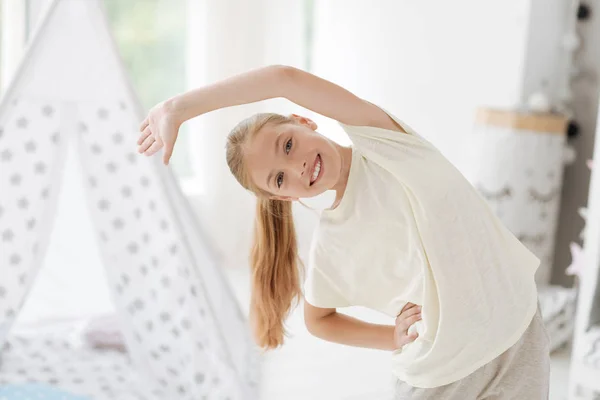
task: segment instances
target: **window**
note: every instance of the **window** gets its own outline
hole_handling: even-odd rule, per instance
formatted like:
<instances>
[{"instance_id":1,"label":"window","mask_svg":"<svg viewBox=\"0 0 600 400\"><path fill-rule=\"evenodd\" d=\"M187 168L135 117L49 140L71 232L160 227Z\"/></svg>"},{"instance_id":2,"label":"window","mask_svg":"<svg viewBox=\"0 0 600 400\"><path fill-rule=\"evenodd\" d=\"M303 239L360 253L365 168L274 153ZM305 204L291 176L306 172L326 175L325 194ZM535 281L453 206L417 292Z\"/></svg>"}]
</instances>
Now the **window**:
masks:
<instances>
[{"instance_id":1,"label":"window","mask_svg":"<svg viewBox=\"0 0 600 400\"><path fill-rule=\"evenodd\" d=\"M187 0L150 0L138 1L104 0L106 10L111 29L130 78L144 109L148 109L160 101L186 90L186 42L187 38L186 15ZM173 153L171 164L179 177L185 177L192 174L188 151L180 151L189 148L189 137L183 124L177 143L179 150Z\"/></svg>"},{"instance_id":2,"label":"window","mask_svg":"<svg viewBox=\"0 0 600 400\"><path fill-rule=\"evenodd\" d=\"M186 77L186 44L187 34L185 25L187 0L150 0L138 1L104 0L110 27L131 80L144 109L148 109L155 104L186 89L185 81ZM5 90L9 80L21 57L27 42L50 1L46 0L0 0L0 96ZM191 174L188 151L175 151L171 163L177 175L181 177ZM183 131L178 141L178 148L183 149L188 148L188 135ZM187 130L184 124L182 131Z\"/></svg>"},{"instance_id":3,"label":"window","mask_svg":"<svg viewBox=\"0 0 600 400\"><path fill-rule=\"evenodd\" d=\"M27 34L27 20L28 0L18 1L4 0L0 0L0 96L3 94L20 59L25 46Z\"/></svg>"}]
</instances>

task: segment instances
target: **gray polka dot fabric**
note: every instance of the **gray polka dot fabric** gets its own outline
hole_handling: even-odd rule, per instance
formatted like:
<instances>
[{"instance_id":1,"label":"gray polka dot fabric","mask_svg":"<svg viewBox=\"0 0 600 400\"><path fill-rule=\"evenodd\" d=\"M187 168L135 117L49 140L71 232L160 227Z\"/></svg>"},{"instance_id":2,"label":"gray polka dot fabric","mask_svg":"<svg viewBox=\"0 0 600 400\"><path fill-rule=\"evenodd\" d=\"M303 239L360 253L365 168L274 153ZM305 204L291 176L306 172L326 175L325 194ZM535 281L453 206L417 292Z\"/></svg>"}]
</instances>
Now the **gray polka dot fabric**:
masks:
<instances>
[{"instance_id":1,"label":"gray polka dot fabric","mask_svg":"<svg viewBox=\"0 0 600 400\"><path fill-rule=\"evenodd\" d=\"M101 351L87 347L78 340L78 326L74 324L69 326L57 326L42 332L12 335L2 348L2 372L0 376L0 388L10 384L19 385L30 383L46 384L91 399L135 399L168 398L168 396L158 383L152 384L142 383L144 377L136 371L128 355L117 351Z\"/></svg>"},{"instance_id":2,"label":"gray polka dot fabric","mask_svg":"<svg viewBox=\"0 0 600 400\"><path fill-rule=\"evenodd\" d=\"M74 142L79 154L88 206L115 305L120 315L128 352L120 367L133 373L136 379L131 380L103 362L105 355L89 350L89 367L59 363L47 357L82 357L70 353L69 348L37 349L38 358L26 355L29 349L17 352L3 351L0 378L2 382L44 381L83 395L74 381L95 379L98 391L95 398L253 399L257 397L258 356L250 338L248 326L196 219L169 168L162 165L159 157L148 158L136 153L137 128L143 117L115 51L98 1L60 0L54 3L41 30L0 107L0 335L0 343L16 348L11 328L42 265L59 196L67 146ZM78 233L73 232L75 246Z\"/></svg>"}]
</instances>

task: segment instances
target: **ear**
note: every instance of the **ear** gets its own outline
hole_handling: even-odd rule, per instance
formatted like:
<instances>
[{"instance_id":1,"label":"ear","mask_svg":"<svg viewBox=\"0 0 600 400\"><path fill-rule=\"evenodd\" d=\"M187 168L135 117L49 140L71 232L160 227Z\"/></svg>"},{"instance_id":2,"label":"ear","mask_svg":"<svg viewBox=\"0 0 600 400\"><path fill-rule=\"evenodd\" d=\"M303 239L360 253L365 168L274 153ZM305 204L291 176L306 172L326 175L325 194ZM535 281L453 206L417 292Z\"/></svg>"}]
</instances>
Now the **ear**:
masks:
<instances>
[{"instance_id":1,"label":"ear","mask_svg":"<svg viewBox=\"0 0 600 400\"><path fill-rule=\"evenodd\" d=\"M308 118L295 114L290 114L290 118L295 120L298 123L307 126L313 130L316 130L318 126L315 122Z\"/></svg>"},{"instance_id":2,"label":"ear","mask_svg":"<svg viewBox=\"0 0 600 400\"><path fill-rule=\"evenodd\" d=\"M276 196L274 195L269 198L273 200L286 201L296 201L300 199L296 197L284 196Z\"/></svg>"}]
</instances>

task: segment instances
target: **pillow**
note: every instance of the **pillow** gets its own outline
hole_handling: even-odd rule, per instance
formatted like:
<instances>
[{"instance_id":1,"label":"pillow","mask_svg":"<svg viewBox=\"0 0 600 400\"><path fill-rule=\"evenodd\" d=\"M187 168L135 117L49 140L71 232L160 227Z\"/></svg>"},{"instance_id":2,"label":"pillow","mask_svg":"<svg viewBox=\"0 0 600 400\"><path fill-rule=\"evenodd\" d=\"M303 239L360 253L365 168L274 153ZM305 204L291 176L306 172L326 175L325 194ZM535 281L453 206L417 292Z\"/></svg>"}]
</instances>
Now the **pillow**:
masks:
<instances>
[{"instance_id":1,"label":"pillow","mask_svg":"<svg viewBox=\"0 0 600 400\"><path fill-rule=\"evenodd\" d=\"M83 337L86 343L93 348L104 349L110 349L122 352L126 352L126 347L125 340L121 330L119 316L115 314L111 315L98 316L89 321L83 332Z\"/></svg>"}]
</instances>

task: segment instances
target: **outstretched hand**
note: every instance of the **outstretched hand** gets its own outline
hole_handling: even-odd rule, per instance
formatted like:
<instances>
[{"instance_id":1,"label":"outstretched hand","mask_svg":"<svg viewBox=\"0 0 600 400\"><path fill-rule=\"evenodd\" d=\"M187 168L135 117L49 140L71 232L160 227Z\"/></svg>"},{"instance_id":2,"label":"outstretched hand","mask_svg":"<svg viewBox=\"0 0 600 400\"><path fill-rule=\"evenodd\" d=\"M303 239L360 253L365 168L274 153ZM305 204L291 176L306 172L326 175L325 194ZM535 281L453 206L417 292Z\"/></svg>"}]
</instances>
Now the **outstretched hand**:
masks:
<instances>
[{"instance_id":1,"label":"outstretched hand","mask_svg":"<svg viewBox=\"0 0 600 400\"><path fill-rule=\"evenodd\" d=\"M147 156L151 156L164 147L163 162L166 166L169 163L181 124L169 108L167 102L162 102L153 107L140 125L140 130L141 134L137 142L138 146L138 152Z\"/></svg>"}]
</instances>

